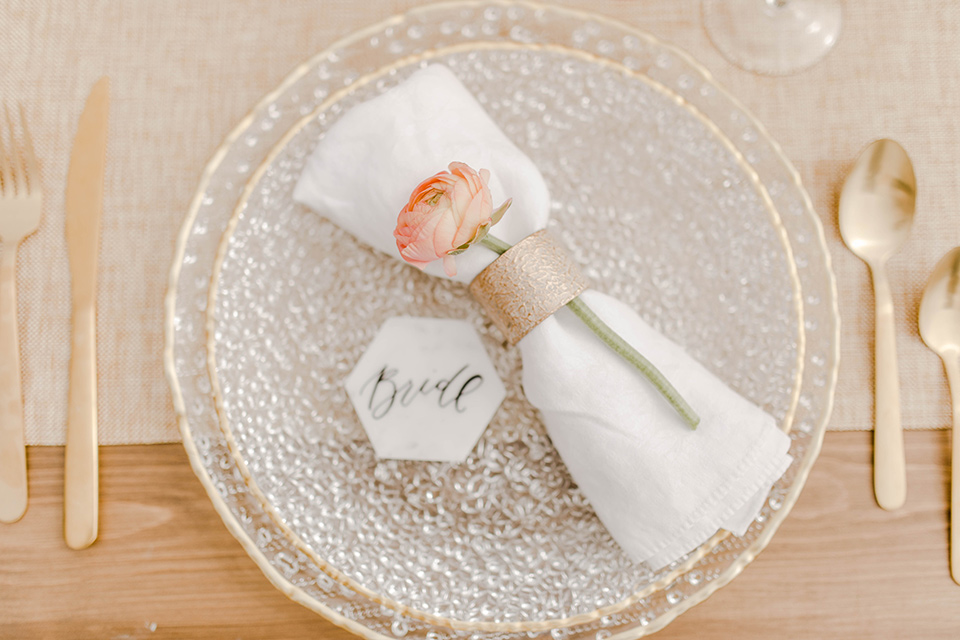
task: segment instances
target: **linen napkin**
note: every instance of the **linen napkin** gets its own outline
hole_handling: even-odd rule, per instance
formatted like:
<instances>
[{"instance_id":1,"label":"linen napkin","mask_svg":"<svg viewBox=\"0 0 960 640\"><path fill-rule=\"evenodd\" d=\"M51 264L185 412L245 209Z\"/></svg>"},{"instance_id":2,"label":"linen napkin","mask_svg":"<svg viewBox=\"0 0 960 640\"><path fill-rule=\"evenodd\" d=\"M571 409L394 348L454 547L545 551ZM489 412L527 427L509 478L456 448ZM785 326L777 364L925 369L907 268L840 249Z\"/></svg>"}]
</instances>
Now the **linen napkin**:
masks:
<instances>
[{"instance_id":1,"label":"linen napkin","mask_svg":"<svg viewBox=\"0 0 960 640\"><path fill-rule=\"evenodd\" d=\"M690 552L721 528L742 535L762 506L771 485L789 467L789 438L779 430L773 418L731 389L663 335L650 328L631 308L600 292L587 290L580 297L598 316L659 368L702 418L697 430L691 430L643 376L607 347L565 307L541 323L518 343L522 355L524 392L541 413L547 431L572 476L615 541L636 561L657 569ZM320 140L295 187L294 198L383 253L400 260L393 233L397 218L415 185L456 161L491 171L490 186L494 206L512 196L514 205L491 232L511 245L547 225L550 205L549 191L537 167L504 134L448 68L434 64L418 71L398 86L344 114ZM476 244L457 258L457 281L468 283L498 256ZM439 260L426 268L431 275L446 278Z\"/></svg>"}]
</instances>

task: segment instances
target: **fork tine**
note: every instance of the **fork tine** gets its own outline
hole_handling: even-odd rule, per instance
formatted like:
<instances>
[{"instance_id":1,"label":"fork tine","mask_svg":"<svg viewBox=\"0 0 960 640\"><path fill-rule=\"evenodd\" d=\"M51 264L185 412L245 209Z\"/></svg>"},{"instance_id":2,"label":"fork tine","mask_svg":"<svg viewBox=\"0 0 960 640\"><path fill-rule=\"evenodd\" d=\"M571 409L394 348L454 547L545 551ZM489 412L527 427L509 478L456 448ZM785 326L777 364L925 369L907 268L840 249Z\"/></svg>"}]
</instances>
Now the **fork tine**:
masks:
<instances>
[{"instance_id":1,"label":"fork tine","mask_svg":"<svg viewBox=\"0 0 960 640\"><path fill-rule=\"evenodd\" d=\"M0 126L0 196L4 195L6 189L12 196L13 190L13 186L11 180L11 170L4 142L3 126Z\"/></svg>"},{"instance_id":2,"label":"fork tine","mask_svg":"<svg viewBox=\"0 0 960 640\"><path fill-rule=\"evenodd\" d=\"M10 143L11 149L9 158L10 174L12 177L10 181L12 185L15 185L17 196L25 195L26 189L17 146L13 121L6 103L4 103L4 110L9 132Z\"/></svg>"},{"instance_id":3,"label":"fork tine","mask_svg":"<svg viewBox=\"0 0 960 640\"><path fill-rule=\"evenodd\" d=\"M23 152L25 167L25 176L29 191L33 193L39 193L40 189L40 177L37 159L35 155L33 141L26 120L22 103L18 105L24 139Z\"/></svg>"}]
</instances>

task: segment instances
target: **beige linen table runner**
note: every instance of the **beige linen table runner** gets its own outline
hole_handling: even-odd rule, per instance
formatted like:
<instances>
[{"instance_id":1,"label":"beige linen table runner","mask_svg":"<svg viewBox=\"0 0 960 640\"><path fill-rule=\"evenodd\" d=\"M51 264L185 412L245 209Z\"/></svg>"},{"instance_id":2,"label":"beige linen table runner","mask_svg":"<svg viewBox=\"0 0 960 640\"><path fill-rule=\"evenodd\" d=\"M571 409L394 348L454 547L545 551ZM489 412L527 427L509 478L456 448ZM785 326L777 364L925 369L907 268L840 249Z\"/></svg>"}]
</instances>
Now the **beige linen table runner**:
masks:
<instances>
[{"instance_id":1,"label":"beige linen table runner","mask_svg":"<svg viewBox=\"0 0 960 640\"><path fill-rule=\"evenodd\" d=\"M206 160L238 121L297 64L350 32L424 3L415 1L315 0L277 3L229 0L81 1L5 0L0 6L0 100L26 108L42 166L44 213L40 231L22 245L19 261L21 343L27 439L30 444L63 444L66 412L69 314L69 277L63 229L63 195L69 150L85 95L100 75L111 76L113 97L101 255L98 328L100 440L105 444L166 442L180 440L163 369L163 299L176 235ZM843 33L834 51L824 61L798 75L781 78L760 77L734 68L713 48L702 27L699 3L693 0L558 2L617 18L689 51L762 121L798 169L824 223L838 278L842 324L842 360L831 429L868 429L873 424L873 299L867 268L841 246L836 223L837 189L859 149L876 137L892 137L903 143L915 162L918 179L918 210L914 233L889 265L896 307L904 426L908 428L942 428L949 425L948 393L939 360L921 344L915 325L923 282L941 254L960 243L960 40L960 4L949 2L845 2Z\"/></svg>"}]
</instances>

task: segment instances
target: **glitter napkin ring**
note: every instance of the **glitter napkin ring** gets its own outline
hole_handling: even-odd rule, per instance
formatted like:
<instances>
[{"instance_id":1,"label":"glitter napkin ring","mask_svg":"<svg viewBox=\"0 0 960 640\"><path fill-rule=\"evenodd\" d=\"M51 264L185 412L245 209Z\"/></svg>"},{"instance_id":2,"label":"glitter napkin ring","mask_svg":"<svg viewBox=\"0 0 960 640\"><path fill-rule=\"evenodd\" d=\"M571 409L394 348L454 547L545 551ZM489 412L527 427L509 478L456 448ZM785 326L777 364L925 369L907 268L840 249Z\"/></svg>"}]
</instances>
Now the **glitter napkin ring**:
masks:
<instances>
[{"instance_id":1,"label":"glitter napkin ring","mask_svg":"<svg viewBox=\"0 0 960 640\"><path fill-rule=\"evenodd\" d=\"M474 278L469 287L472 294L510 343L514 345L541 322L579 295L588 286L588 282L567 252L546 230L540 230L528 236L506 251Z\"/></svg>"}]
</instances>

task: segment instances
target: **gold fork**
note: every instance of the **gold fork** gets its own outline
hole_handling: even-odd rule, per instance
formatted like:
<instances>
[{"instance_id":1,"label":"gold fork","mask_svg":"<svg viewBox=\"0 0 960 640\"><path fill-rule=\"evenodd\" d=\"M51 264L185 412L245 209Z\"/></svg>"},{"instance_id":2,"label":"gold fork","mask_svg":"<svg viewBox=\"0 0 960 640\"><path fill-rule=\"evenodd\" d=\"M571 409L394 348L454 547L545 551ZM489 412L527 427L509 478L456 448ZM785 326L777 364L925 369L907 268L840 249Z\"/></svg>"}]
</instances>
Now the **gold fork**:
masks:
<instances>
[{"instance_id":1,"label":"gold fork","mask_svg":"<svg viewBox=\"0 0 960 640\"><path fill-rule=\"evenodd\" d=\"M0 241L2 245L0 256L0 522L13 523L23 516L27 506L27 478L17 320L16 263L18 244L39 228L42 198L37 162L22 105L19 110L23 144L17 145L15 127L9 111L5 104L3 108L8 130L9 151L4 143L4 136L0 125Z\"/></svg>"}]
</instances>

